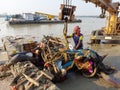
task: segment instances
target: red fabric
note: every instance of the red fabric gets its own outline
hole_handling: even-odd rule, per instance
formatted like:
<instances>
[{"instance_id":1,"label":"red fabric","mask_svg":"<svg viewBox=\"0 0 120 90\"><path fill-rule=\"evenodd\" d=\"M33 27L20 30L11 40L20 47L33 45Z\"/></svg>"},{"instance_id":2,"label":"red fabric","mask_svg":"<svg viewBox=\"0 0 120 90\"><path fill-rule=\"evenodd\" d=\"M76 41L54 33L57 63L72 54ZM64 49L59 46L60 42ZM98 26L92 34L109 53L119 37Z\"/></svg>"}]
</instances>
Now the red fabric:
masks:
<instances>
[{"instance_id":1,"label":"red fabric","mask_svg":"<svg viewBox=\"0 0 120 90\"><path fill-rule=\"evenodd\" d=\"M75 26L73 30L75 34L79 36L80 34L80 27L79 26Z\"/></svg>"}]
</instances>

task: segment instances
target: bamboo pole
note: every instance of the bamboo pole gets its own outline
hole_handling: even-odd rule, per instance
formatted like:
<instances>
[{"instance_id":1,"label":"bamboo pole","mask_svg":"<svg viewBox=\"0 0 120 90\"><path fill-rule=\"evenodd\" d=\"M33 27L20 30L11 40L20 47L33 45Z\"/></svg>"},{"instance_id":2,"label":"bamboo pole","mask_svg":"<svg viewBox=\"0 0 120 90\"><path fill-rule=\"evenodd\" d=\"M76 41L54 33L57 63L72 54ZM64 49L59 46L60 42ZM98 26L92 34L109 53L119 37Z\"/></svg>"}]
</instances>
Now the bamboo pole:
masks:
<instances>
[{"instance_id":1,"label":"bamboo pole","mask_svg":"<svg viewBox=\"0 0 120 90\"><path fill-rule=\"evenodd\" d=\"M26 88L26 90L28 90L32 87L33 83L30 83ZM36 78L35 79L36 81L41 77L44 75L42 74L41 74Z\"/></svg>"},{"instance_id":2,"label":"bamboo pole","mask_svg":"<svg viewBox=\"0 0 120 90\"><path fill-rule=\"evenodd\" d=\"M69 48L67 37L67 20L65 20L63 31L64 38L66 42L66 46L68 50Z\"/></svg>"},{"instance_id":3,"label":"bamboo pole","mask_svg":"<svg viewBox=\"0 0 120 90\"><path fill-rule=\"evenodd\" d=\"M43 71L41 71L41 75L42 74L48 78L48 79L52 80L53 78L53 77L47 74Z\"/></svg>"},{"instance_id":4,"label":"bamboo pole","mask_svg":"<svg viewBox=\"0 0 120 90\"><path fill-rule=\"evenodd\" d=\"M25 76L26 79L30 82L37 86L39 86L39 83L25 74L23 73L22 72L23 76Z\"/></svg>"}]
</instances>

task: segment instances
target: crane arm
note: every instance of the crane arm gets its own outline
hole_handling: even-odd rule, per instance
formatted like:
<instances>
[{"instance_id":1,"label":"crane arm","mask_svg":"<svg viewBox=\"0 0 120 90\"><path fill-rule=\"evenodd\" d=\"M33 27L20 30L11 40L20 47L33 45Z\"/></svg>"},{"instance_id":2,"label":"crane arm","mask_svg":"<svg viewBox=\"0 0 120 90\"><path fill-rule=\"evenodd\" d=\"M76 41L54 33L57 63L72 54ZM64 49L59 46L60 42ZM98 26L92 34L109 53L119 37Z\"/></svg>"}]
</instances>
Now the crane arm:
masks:
<instances>
[{"instance_id":1,"label":"crane arm","mask_svg":"<svg viewBox=\"0 0 120 90\"><path fill-rule=\"evenodd\" d=\"M35 12L35 14L39 14L45 16L50 20L54 18L55 18L55 16L50 14L43 13L39 12Z\"/></svg>"},{"instance_id":2,"label":"crane arm","mask_svg":"<svg viewBox=\"0 0 120 90\"><path fill-rule=\"evenodd\" d=\"M120 4L119 2L113 3L112 4L112 0L82 0L86 2L86 3L89 2L93 3L97 6L98 6L112 14L114 13L118 13L118 9Z\"/></svg>"},{"instance_id":3,"label":"crane arm","mask_svg":"<svg viewBox=\"0 0 120 90\"><path fill-rule=\"evenodd\" d=\"M103 16L105 13L105 11L107 11L109 15L108 14L107 20L108 20L106 28L104 30L105 34L110 34L108 35L112 34L116 34L117 33L116 29L117 25L116 24L118 21L119 8L120 4L119 2L116 2L112 3L112 0L83 0L83 1L87 2L85 3L90 2L96 5L97 8L97 6L101 7Z\"/></svg>"}]
</instances>

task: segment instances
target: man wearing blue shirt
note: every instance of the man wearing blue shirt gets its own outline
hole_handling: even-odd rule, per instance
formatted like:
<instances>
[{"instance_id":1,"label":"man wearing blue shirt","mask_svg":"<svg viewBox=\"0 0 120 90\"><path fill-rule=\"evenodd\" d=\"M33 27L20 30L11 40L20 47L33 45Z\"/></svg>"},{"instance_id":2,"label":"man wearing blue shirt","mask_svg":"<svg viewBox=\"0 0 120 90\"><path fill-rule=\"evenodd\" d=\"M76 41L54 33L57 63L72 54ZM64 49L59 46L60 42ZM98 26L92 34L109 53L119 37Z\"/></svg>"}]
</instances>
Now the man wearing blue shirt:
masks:
<instances>
[{"instance_id":1,"label":"man wearing blue shirt","mask_svg":"<svg viewBox=\"0 0 120 90\"><path fill-rule=\"evenodd\" d=\"M75 47L74 45L74 50L83 49L83 34L81 34L81 31L79 26L75 26L73 30L73 33L70 35L66 37L68 38L72 37L74 41Z\"/></svg>"}]
</instances>

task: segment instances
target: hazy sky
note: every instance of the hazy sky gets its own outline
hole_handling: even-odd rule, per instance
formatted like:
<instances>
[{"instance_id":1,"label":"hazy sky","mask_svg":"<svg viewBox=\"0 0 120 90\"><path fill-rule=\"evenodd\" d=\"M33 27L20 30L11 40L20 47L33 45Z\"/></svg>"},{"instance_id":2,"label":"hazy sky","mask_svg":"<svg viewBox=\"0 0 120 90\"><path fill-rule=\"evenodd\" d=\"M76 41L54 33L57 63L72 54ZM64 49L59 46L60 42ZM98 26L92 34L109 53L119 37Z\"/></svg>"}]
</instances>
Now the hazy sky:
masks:
<instances>
[{"instance_id":1,"label":"hazy sky","mask_svg":"<svg viewBox=\"0 0 120 90\"><path fill-rule=\"evenodd\" d=\"M60 9L60 4L64 3L63 2L63 0L1 0L0 3L0 14L6 13L10 14L17 13L34 12L38 11L39 12L47 13L57 15L59 15ZM82 0L72 0L72 4L76 6L77 6L75 13L75 15L99 15L101 13L100 8L96 8L94 4L90 3L86 3ZM120 3L120 0L112 0L115 1L119 1Z\"/></svg>"}]
</instances>

